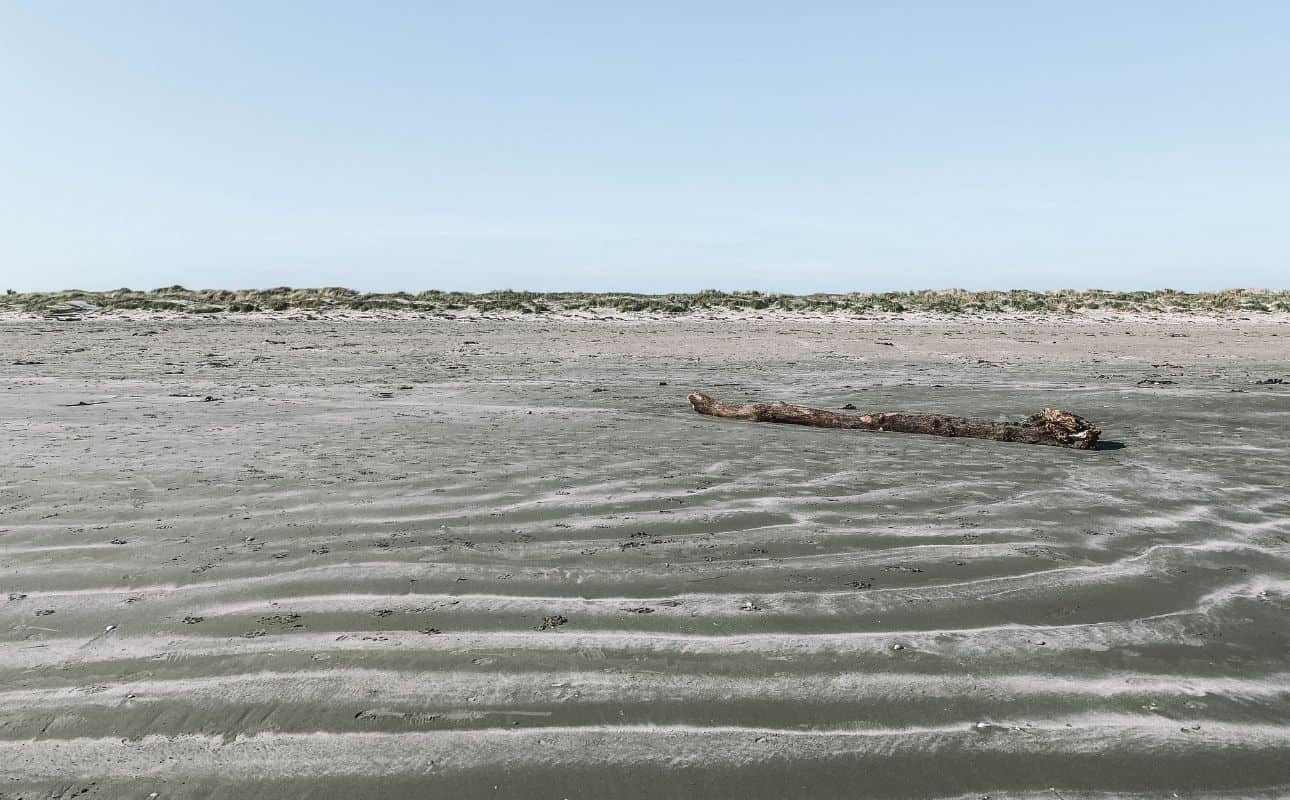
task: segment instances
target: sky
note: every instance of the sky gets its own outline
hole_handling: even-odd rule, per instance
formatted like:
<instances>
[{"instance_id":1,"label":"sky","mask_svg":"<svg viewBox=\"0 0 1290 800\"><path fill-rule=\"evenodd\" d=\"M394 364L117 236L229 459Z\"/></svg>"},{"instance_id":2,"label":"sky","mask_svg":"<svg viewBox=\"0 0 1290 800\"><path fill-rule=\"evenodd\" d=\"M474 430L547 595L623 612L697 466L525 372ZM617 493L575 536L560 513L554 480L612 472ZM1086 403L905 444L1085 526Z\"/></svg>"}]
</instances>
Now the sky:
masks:
<instances>
[{"instance_id":1,"label":"sky","mask_svg":"<svg viewBox=\"0 0 1290 800\"><path fill-rule=\"evenodd\" d=\"M1290 2L707 2L192 2L0 0L0 289L237 288L340 285L368 291L513 289L663 292L712 288L806 292L949 288L1162 288L1287 287L1290 275Z\"/></svg>"}]
</instances>

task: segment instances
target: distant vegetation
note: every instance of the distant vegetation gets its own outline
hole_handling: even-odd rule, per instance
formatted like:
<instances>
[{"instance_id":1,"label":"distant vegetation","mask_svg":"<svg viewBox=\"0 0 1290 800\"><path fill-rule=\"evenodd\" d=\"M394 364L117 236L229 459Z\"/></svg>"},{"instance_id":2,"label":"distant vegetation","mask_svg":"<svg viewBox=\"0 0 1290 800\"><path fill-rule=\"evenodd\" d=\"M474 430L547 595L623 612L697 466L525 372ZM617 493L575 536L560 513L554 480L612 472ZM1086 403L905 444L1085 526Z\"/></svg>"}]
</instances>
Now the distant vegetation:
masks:
<instances>
[{"instance_id":1,"label":"distant vegetation","mask_svg":"<svg viewBox=\"0 0 1290 800\"><path fill-rule=\"evenodd\" d=\"M22 311L38 314L50 314L137 309L197 314L300 310L393 310L423 312L513 312L531 314L583 310L672 314L721 309L866 313L918 311L945 313L990 313L1032 311L1065 312L1094 309L1134 312L1290 312L1290 290L1230 290L1189 294L1167 289L1137 292L1084 291L982 291L948 290L899 292L791 295L750 291L659 294L493 291L482 293L427 291L415 293L364 293L342 288L295 289L287 287L259 290L194 290L173 286L147 291L125 289L103 292L70 290L46 293L9 293L0 297L0 311Z\"/></svg>"}]
</instances>

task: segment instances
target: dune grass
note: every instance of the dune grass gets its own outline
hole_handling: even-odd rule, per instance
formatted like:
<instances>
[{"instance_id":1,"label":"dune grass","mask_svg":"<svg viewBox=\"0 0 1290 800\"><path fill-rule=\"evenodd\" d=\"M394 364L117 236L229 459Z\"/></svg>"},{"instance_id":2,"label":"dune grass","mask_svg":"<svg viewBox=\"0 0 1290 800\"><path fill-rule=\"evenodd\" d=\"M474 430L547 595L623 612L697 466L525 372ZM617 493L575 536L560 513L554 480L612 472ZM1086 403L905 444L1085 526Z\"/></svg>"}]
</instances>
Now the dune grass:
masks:
<instances>
[{"instance_id":1,"label":"dune grass","mask_svg":"<svg viewBox=\"0 0 1290 800\"><path fill-rule=\"evenodd\" d=\"M437 291L366 293L340 287L302 288L281 287L255 290L195 290L172 286L152 290L66 291L6 294L0 297L0 310L44 314L74 313L79 305L88 304L98 311L139 309L197 314L300 310L396 310L422 312L510 312L529 314L582 310L604 310L674 314L720 309L858 313L919 311L944 313L1067 312L1094 309L1133 312L1290 312L1290 290L1242 289L1194 293L1166 289L1130 292L1092 290L1008 291L929 290L879 293L827 293L799 295L744 291L727 292L714 290L667 294L496 291L471 293Z\"/></svg>"}]
</instances>

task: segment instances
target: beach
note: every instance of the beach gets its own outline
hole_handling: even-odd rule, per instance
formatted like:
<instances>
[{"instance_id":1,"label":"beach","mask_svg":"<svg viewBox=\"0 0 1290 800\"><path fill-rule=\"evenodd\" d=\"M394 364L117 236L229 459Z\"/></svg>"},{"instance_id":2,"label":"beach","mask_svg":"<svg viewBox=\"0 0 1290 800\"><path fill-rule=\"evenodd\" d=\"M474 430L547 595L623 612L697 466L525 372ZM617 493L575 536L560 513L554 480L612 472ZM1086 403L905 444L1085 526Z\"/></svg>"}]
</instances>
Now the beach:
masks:
<instances>
[{"instance_id":1,"label":"beach","mask_svg":"<svg viewBox=\"0 0 1290 800\"><path fill-rule=\"evenodd\" d=\"M1283 797L1290 793L1290 313L849 314L734 311L703 313L422 314L389 312L73 313L63 320L7 312L0 324L0 670L0 797L232 797L908 798ZM986 441L750 423L697 416L685 399L695 390L729 401L781 400L821 407L1019 419L1048 406L1073 411L1101 427L1103 447L1089 452Z\"/></svg>"}]
</instances>

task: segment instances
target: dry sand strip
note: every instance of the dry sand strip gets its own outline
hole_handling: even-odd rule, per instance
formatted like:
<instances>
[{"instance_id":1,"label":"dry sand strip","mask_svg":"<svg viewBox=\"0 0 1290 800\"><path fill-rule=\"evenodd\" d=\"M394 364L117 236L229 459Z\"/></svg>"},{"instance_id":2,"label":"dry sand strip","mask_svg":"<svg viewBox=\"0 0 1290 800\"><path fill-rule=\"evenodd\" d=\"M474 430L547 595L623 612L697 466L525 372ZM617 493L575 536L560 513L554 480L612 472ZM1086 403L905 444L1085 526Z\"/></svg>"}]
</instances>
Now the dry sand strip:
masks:
<instances>
[{"instance_id":1,"label":"dry sand strip","mask_svg":"<svg viewBox=\"0 0 1290 800\"><path fill-rule=\"evenodd\" d=\"M1046 774L1056 782L1148 787L1145 773L1166 772L1179 782L1202 788L1215 781L1214 768L1238 767L1249 783L1290 778L1281 756L1290 742L1283 726L1211 725L1188 731L1167 723L1149 725L1116 718L1089 720L1076 718L1049 726L1001 727L986 725L969 729L918 728L895 730L788 730L772 728L725 728L597 726L551 730L501 730L399 733L263 734L227 741L214 736L145 737L136 740L74 739L26 744L0 743L0 775L6 779L98 777L107 780L130 778L144 786L181 777L199 784L217 779L228 784L303 778L325 787L328 778L470 775L481 782L506 783L534 774L595 769L667 769L683 774L692 769L761 772L769 764L795 763L811 770L828 770L832 780L862 781L892 762L934 759L950 768L972 765L977 780L993 778L1007 784L1009 772ZM909 783L916 789L937 791L948 781L931 774ZM1008 766L1025 759L1026 769ZM869 777L882 796L881 782ZM624 787L624 797L639 793ZM536 785L545 789L545 776Z\"/></svg>"},{"instance_id":2,"label":"dry sand strip","mask_svg":"<svg viewBox=\"0 0 1290 800\"><path fill-rule=\"evenodd\" d=\"M242 737L253 733L478 728L523 718L528 725L544 727L590 724L625 708L652 708L652 716L680 715L692 703L715 723L755 725L758 717L768 713L825 724L849 724L871 730L879 718L884 724L970 726L982 721L971 716L983 707L965 699L974 693L991 697L989 724L1007 727L1041 715L1051 719L1071 712L1113 714L1125 710L1160 710L1177 715L1180 727L1203 708L1206 723L1240 721L1248 704L1259 704L1268 712L1287 710L1286 672L1242 680L1128 673L1102 675L1016 674L990 678L958 677L907 671L797 672L766 677L713 674L682 667L672 672L525 671L495 673L483 684L478 670L339 668L315 662L311 668L16 690L0 693L0 708L7 716L11 738L24 729L47 739L71 717L83 736L117 734L132 738L159 733L181 734L179 719L210 715L229 718L271 708L273 714L256 728L244 725Z\"/></svg>"},{"instance_id":3,"label":"dry sand strip","mask_svg":"<svg viewBox=\"0 0 1290 800\"><path fill-rule=\"evenodd\" d=\"M1290 742L1283 726L1207 726L1187 732L1165 722L1148 725L1113 719L1056 721L1058 727L973 725L970 729L915 728L900 730L787 730L771 728L725 728L600 726L566 729L327 734L260 734L231 741L206 736L146 737L132 741L116 739L72 739L24 745L0 742L0 776L56 775L65 770L78 776L217 775L238 779L269 777L427 773L501 766L667 764L682 768L723 762L749 764L776 758L833 759L842 756L885 756L906 748L915 753L952 755L957 749L981 757L1022 753L1082 756L1118 751L1143 757L1153 754L1183 761L1195 751L1217 746L1230 748L1232 756L1274 754Z\"/></svg>"},{"instance_id":4,"label":"dry sand strip","mask_svg":"<svg viewBox=\"0 0 1290 800\"><path fill-rule=\"evenodd\" d=\"M1290 794L1290 627L1290 447L1290 368L1290 317L1069 315L702 318L434 318L339 314L329 319L144 314L0 322L0 765L0 797L795 797L973 798L1280 797ZM694 415L684 397L693 389L736 400L782 399L815 405L1015 419L1049 404L1097 422L1110 448L1086 452L905 435L747 425Z\"/></svg>"},{"instance_id":5,"label":"dry sand strip","mask_svg":"<svg viewBox=\"0 0 1290 800\"><path fill-rule=\"evenodd\" d=\"M706 693L729 698L752 698L760 694L773 701L841 702L862 697L900 698L915 692L940 702L974 690L1021 697L1074 696L1109 699L1124 696L1133 699L1170 696L1197 698L1215 695L1262 701L1284 697L1290 673L1272 673L1253 680L1131 673L1108 674L1095 677L1039 673L982 678L895 672L846 672L780 675L761 678L716 675L643 673L626 680L619 672L518 672L495 674L488 683L480 685L478 672L455 672L329 668L319 665L315 669L281 672L259 672L169 680L149 679L47 690L0 691L0 708L13 712L29 711L35 707L74 706L120 707L123 696L140 705L199 698L209 702L228 695L250 703L295 702L367 702L377 688L382 702L449 704L467 696L483 706L536 701L570 703L642 702L660 696L675 698Z\"/></svg>"}]
</instances>

